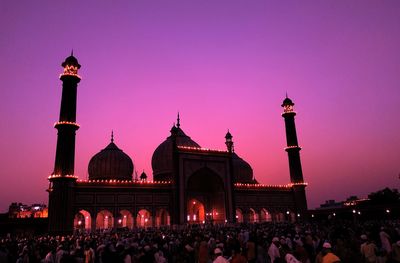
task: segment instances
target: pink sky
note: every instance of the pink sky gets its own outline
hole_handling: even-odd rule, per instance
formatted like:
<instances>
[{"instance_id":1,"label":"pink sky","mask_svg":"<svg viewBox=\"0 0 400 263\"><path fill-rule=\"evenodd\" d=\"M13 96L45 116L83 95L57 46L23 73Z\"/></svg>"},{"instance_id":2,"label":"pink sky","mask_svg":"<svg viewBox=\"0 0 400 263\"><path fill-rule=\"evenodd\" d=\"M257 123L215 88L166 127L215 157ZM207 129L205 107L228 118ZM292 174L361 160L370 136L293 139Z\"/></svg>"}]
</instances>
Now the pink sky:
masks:
<instances>
[{"instance_id":1,"label":"pink sky","mask_svg":"<svg viewBox=\"0 0 400 263\"><path fill-rule=\"evenodd\" d=\"M77 121L81 126L77 133L75 173L82 179L87 178L87 165L92 156L107 145L113 128L116 144L132 157L136 170L151 173L151 157L154 150L166 138L179 110L183 130L204 148L225 149L224 137L228 127L234 137L236 152L253 166L255 177L262 183L289 183L284 127L280 106L286 91L294 101L297 113L296 122L305 180L309 183L307 190L309 207L314 208L327 199L343 200L350 195L364 196L383 187L399 188L400 128L398 105L400 97L400 1L218 1L155 1L26 1L1 1L0 6L0 59L1 92L0 115L2 122L0 146L1 161L0 212L5 212L11 202L47 202L47 177L53 170L57 131L52 126L58 119L61 96L60 65L72 48L82 67L80 73L83 78L78 89Z\"/></svg>"}]
</instances>

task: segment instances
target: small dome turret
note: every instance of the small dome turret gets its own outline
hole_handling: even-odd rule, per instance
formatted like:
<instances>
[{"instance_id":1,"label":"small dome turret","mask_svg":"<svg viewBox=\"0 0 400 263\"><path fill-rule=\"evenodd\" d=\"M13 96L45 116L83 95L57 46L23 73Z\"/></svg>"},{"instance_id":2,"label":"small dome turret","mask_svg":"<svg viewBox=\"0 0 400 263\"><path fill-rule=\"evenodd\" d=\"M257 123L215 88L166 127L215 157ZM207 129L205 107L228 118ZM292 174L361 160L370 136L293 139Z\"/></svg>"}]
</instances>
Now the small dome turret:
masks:
<instances>
[{"instance_id":1,"label":"small dome turret","mask_svg":"<svg viewBox=\"0 0 400 263\"><path fill-rule=\"evenodd\" d=\"M143 171L140 176L140 180L143 181L147 181L147 176L145 172Z\"/></svg>"},{"instance_id":2,"label":"small dome turret","mask_svg":"<svg viewBox=\"0 0 400 263\"><path fill-rule=\"evenodd\" d=\"M281 106L283 107L288 106L293 106L294 104L290 98L286 97L283 101L283 102Z\"/></svg>"},{"instance_id":3,"label":"small dome turret","mask_svg":"<svg viewBox=\"0 0 400 263\"><path fill-rule=\"evenodd\" d=\"M78 69L80 69L81 66L78 62L77 58L73 56L73 51L71 51L71 55L65 59L65 61L60 65L65 68L67 66L73 66L77 68Z\"/></svg>"}]
</instances>

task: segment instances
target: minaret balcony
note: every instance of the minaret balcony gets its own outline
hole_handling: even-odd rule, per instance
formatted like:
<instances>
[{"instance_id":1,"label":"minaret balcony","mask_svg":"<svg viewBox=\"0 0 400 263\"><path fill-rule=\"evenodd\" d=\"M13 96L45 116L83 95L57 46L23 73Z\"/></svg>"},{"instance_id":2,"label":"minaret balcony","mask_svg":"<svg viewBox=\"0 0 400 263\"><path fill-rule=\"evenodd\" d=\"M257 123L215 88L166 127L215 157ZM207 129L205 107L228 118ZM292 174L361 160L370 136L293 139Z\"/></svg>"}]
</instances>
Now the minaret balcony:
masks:
<instances>
[{"instance_id":1,"label":"minaret balcony","mask_svg":"<svg viewBox=\"0 0 400 263\"><path fill-rule=\"evenodd\" d=\"M284 117L295 116L297 113L294 111L284 111L281 115Z\"/></svg>"},{"instance_id":2,"label":"minaret balcony","mask_svg":"<svg viewBox=\"0 0 400 263\"><path fill-rule=\"evenodd\" d=\"M296 145L297 146L288 146L284 148L285 151L296 150L300 151L302 148L301 147Z\"/></svg>"},{"instance_id":3,"label":"minaret balcony","mask_svg":"<svg viewBox=\"0 0 400 263\"><path fill-rule=\"evenodd\" d=\"M57 128L61 126L71 126L77 130L81 127L80 126L79 124L75 122L64 121L61 121L54 123L54 127Z\"/></svg>"},{"instance_id":4,"label":"minaret balcony","mask_svg":"<svg viewBox=\"0 0 400 263\"><path fill-rule=\"evenodd\" d=\"M78 180L78 176L74 175L65 175L57 174L53 174L49 176L48 175L48 180L51 181L55 179L59 179L63 178L76 180L77 178Z\"/></svg>"}]
</instances>

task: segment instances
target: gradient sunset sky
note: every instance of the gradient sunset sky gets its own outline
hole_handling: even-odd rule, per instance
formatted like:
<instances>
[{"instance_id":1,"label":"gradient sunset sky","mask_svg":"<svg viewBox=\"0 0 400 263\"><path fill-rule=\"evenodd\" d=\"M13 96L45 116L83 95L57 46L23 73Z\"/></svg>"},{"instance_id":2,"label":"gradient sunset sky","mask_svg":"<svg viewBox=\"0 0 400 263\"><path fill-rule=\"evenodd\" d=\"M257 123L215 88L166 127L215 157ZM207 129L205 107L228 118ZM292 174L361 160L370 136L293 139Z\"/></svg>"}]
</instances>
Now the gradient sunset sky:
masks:
<instances>
[{"instance_id":1,"label":"gradient sunset sky","mask_svg":"<svg viewBox=\"0 0 400 263\"><path fill-rule=\"evenodd\" d=\"M167 136L179 110L181 114L181 128L195 141L205 148L225 149L224 137L228 127L234 138L236 152L252 165L256 179L262 183L277 184L290 182L281 105L286 93L293 99L297 113L296 121L305 181L309 183L307 190L309 207L313 208L328 199L342 200L351 195L363 196L385 187L398 188L400 168L400 129L399 112L400 90L400 1L235 1L231 0L133 1L70 1L0 1L0 75L1 99L0 108L1 126L0 153L1 159L0 212L5 212L11 202L47 203L47 176L53 171L57 134L52 124L58 120L61 96L60 65L73 49L82 67L79 73L83 78L78 88L77 122L82 126L77 132L75 172L82 179L88 178L87 167L90 158L108 144L113 128L116 144L132 157L136 171L151 174L151 157L154 150Z\"/></svg>"}]
</instances>

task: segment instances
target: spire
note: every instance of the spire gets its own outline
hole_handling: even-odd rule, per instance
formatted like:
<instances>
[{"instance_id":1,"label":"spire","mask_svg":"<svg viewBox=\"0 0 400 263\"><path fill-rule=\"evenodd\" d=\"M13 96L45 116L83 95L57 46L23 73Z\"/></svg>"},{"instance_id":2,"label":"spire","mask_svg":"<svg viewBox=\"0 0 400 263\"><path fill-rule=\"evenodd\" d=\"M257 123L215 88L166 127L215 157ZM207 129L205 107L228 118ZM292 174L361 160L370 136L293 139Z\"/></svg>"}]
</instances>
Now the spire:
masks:
<instances>
[{"instance_id":1,"label":"spire","mask_svg":"<svg viewBox=\"0 0 400 263\"><path fill-rule=\"evenodd\" d=\"M73 56L73 49L71 49L71 56Z\"/></svg>"},{"instance_id":2,"label":"spire","mask_svg":"<svg viewBox=\"0 0 400 263\"><path fill-rule=\"evenodd\" d=\"M225 139L226 139L225 143L227 147L228 152L232 153L233 151L234 153L233 141L232 139L233 137L229 131L229 128L228 131L226 135L225 134Z\"/></svg>"},{"instance_id":3,"label":"spire","mask_svg":"<svg viewBox=\"0 0 400 263\"><path fill-rule=\"evenodd\" d=\"M180 115L178 110L177 119L177 126L176 124L177 128L180 128Z\"/></svg>"},{"instance_id":4,"label":"spire","mask_svg":"<svg viewBox=\"0 0 400 263\"><path fill-rule=\"evenodd\" d=\"M286 90L286 98L288 98L288 94Z\"/></svg>"},{"instance_id":5,"label":"spire","mask_svg":"<svg viewBox=\"0 0 400 263\"><path fill-rule=\"evenodd\" d=\"M112 129L111 136L111 143L115 142L114 141L114 138L113 131Z\"/></svg>"}]
</instances>

